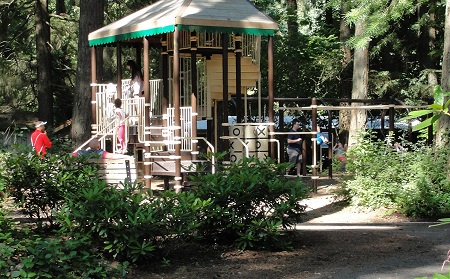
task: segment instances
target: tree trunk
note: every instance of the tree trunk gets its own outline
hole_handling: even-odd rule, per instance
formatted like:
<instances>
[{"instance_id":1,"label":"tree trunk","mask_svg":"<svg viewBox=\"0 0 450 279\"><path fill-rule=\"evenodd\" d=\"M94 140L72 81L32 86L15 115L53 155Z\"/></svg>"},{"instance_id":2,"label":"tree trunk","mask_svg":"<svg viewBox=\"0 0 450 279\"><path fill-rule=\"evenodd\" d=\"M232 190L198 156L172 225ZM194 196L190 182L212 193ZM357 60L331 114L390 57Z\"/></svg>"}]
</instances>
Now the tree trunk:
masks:
<instances>
[{"instance_id":1,"label":"tree trunk","mask_svg":"<svg viewBox=\"0 0 450 279\"><path fill-rule=\"evenodd\" d=\"M104 14L104 0L93 1L91 0L80 0L80 13L78 41L78 49L76 83L71 134L74 146L78 146L88 139L91 134L91 118L92 114L91 107L91 89L90 85L91 81L91 77L90 48L88 44L88 34L93 31L103 26Z\"/></svg>"},{"instance_id":2,"label":"tree trunk","mask_svg":"<svg viewBox=\"0 0 450 279\"><path fill-rule=\"evenodd\" d=\"M446 0L445 18L444 39L443 59L442 66L442 76L441 85L444 92L448 92L450 89L450 36L450 0ZM450 126L450 117L445 115L438 121L438 129L436 137L436 145L443 145L448 142L448 138L446 135ZM444 103L449 99L445 96Z\"/></svg>"},{"instance_id":3,"label":"tree trunk","mask_svg":"<svg viewBox=\"0 0 450 279\"><path fill-rule=\"evenodd\" d=\"M352 91L352 99L366 99L368 91L368 83L369 61L369 56L368 45L362 48L355 49L354 56L353 84ZM349 136L349 140L348 145L350 148L357 143L357 139L358 135L361 131L365 129L366 117L366 110L358 109L354 109L356 110L351 110ZM360 20L356 23L355 30L355 35L357 36L364 33L365 25L365 20ZM352 103L351 107L362 105L359 103Z\"/></svg>"},{"instance_id":4,"label":"tree trunk","mask_svg":"<svg viewBox=\"0 0 450 279\"><path fill-rule=\"evenodd\" d=\"M428 17L428 22L425 27L421 29L418 38L419 42L418 51L418 55L420 62L427 71L427 75L429 91L429 96L432 97L433 95L433 90L436 85L438 85L438 78L436 73L438 66L436 60L430 53L431 51L435 50L436 31L435 12L435 0L430 0L429 5L427 11L423 10L419 10L418 14L419 18Z\"/></svg>"},{"instance_id":5,"label":"tree trunk","mask_svg":"<svg viewBox=\"0 0 450 279\"><path fill-rule=\"evenodd\" d=\"M429 15L429 20L428 37L428 42L429 52L435 50L436 30L435 25L436 27L435 13L436 5L435 0L431 0L430 2ZM428 82L431 89L432 90L437 84L438 86L438 78L436 73L437 67L437 63L433 56L427 54L429 66L427 64L427 68L431 70L429 71L428 76ZM429 95L433 97L433 94Z\"/></svg>"},{"instance_id":6,"label":"tree trunk","mask_svg":"<svg viewBox=\"0 0 450 279\"><path fill-rule=\"evenodd\" d=\"M9 55L12 54L12 53L8 44L8 33L9 19L9 15L8 10L9 12L9 7L7 7L5 12L1 12L0 15L0 56L4 58L8 59Z\"/></svg>"},{"instance_id":7,"label":"tree trunk","mask_svg":"<svg viewBox=\"0 0 450 279\"><path fill-rule=\"evenodd\" d=\"M48 121L48 127L51 132L53 125L53 97L51 85L51 63L50 40L50 28L49 24L50 20L48 12L48 4L47 0L36 0L35 4L36 40L37 79L37 87L38 109L38 115L40 120Z\"/></svg>"},{"instance_id":8,"label":"tree trunk","mask_svg":"<svg viewBox=\"0 0 450 279\"><path fill-rule=\"evenodd\" d=\"M348 25L345 21L344 16L349 10L347 1L342 1L341 6L340 33L340 39L342 54L342 67L340 93L340 98L350 98L352 89L351 71L351 67L352 55L350 46L346 44L351 35L351 31ZM336 140L344 144L347 143L348 136L350 124L350 110L343 110L339 112L339 139ZM348 103L341 103L340 106L348 106Z\"/></svg>"},{"instance_id":9,"label":"tree trunk","mask_svg":"<svg viewBox=\"0 0 450 279\"><path fill-rule=\"evenodd\" d=\"M287 20L288 40L288 48L292 49L292 50L297 48L299 36L298 13L298 8L296 0L287 0L286 3ZM292 67L288 72L289 83L288 92L293 95L297 89L295 85L295 81L299 78L299 67Z\"/></svg>"}]
</instances>

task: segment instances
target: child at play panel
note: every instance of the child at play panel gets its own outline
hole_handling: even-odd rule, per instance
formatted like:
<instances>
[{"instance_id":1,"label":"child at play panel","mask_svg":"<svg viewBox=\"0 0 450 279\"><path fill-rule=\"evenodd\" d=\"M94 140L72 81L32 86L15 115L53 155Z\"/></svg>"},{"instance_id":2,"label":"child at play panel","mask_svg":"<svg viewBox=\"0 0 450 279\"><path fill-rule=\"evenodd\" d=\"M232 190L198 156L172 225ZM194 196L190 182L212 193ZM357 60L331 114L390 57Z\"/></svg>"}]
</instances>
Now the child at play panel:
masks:
<instances>
[{"instance_id":1,"label":"child at play panel","mask_svg":"<svg viewBox=\"0 0 450 279\"><path fill-rule=\"evenodd\" d=\"M101 149L100 141L96 139L92 139L89 143L89 148L85 150L79 150L75 152L72 153L73 156L90 156L94 157L99 156L104 159L123 159L130 158L130 156L122 154L110 153Z\"/></svg>"}]
</instances>

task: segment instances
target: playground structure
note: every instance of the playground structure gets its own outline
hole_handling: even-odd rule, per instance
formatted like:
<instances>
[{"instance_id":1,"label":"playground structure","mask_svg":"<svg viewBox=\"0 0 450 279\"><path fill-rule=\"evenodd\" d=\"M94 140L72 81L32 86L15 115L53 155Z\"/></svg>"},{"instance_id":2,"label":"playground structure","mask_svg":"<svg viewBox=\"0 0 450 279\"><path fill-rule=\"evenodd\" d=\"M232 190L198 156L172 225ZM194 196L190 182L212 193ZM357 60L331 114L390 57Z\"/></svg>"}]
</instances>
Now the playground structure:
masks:
<instances>
[{"instance_id":1,"label":"playground structure","mask_svg":"<svg viewBox=\"0 0 450 279\"><path fill-rule=\"evenodd\" d=\"M311 135L312 157L312 177L316 191L318 175L316 129L317 110L358 109L353 107L317 106L316 99L307 99L311 106L284 108L282 102L298 102L307 100L274 98L273 90L273 34L278 28L276 23L257 9L247 0L220 1L216 0L167 0L160 1L93 32L89 35L92 71L91 81L92 111L92 136L101 140L103 148L115 153L116 147L115 121L111 117L112 104L115 98L122 98L122 107L128 115L126 123L126 137L131 156L129 162L132 169L130 173L124 172L126 160L101 160L101 164L113 166L111 171L105 171L105 179L111 182L123 180L127 177L143 182L150 189L153 176L174 177L175 189L182 189L186 174L199 171L199 166L207 163L211 172L215 171L215 157L209 161L201 157L199 153L229 151L227 162L232 163L244 157L272 158L284 162L285 139L284 124L284 110L312 110L311 131L301 131L307 135ZM144 87L144 97L133 97L128 94L130 79L124 78L123 65L125 61L122 52L126 47L135 51L134 60L143 67ZM117 81L113 83L97 83L102 78L97 76L97 50L111 46L116 52ZM267 98L261 96L261 72L260 65L262 36L267 36L268 73ZM372 106L362 105L360 109L389 109L390 121L394 121L394 109L406 107L392 103ZM228 103L233 96L236 104L236 120L230 124ZM257 103L258 113L255 121L250 122L248 106L250 102ZM274 102L279 102L278 131L275 131ZM158 69L150 69L150 59L160 61ZM200 134L198 124L200 120L206 122L206 129ZM267 104L267 118L263 117L263 101ZM151 56L150 48L157 51L156 57ZM360 103L369 104L371 100L359 100ZM332 158L331 147L327 158ZM329 125L329 136L333 134ZM333 173L330 166L329 177ZM87 143L78 148L83 149Z\"/></svg>"},{"instance_id":2,"label":"playground structure","mask_svg":"<svg viewBox=\"0 0 450 279\"><path fill-rule=\"evenodd\" d=\"M247 97L252 91L261 94L261 73L260 64L262 36L267 36L269 68L268 98L273 98L273 34L278 28L277 24L246 0L221 1L217 0L168 0L155 3L89 34L89 43L91 47L92 75L92 135L101 140L103 148L107 148L107 142L112 139L112 152L116 149L114 121L110 117L111 103L116 98L122 99L122 107L129 116L126 128L129 148L133 157L137 178L150 187L151 178L156 175L175 178L175 189L181 189L184 174L196 171L198 164L206 163L199 155L201 146L211 152L228 150L229 141L239 140L229 135L228 120L228 104L232 95L236 101L237 125L247 132L256 126L246 124ZM142 66L144 81L144 97L132 98L126 93L130 80L125 78L122 70L123 60L122 53L124 48L135 49L134 60ZM97 50L105 47L115 48L117 63L117 83L97 83L102 78L97 76ZM257 127L264 126L266 138L260 139L265 149L257 151L260 156L266 157L273 156L273 144L267 131L273 131L273 125L261 122ZM203 135L199 135L197 126L198 120L206 120L207 126ZM158 69L150 69L150 59L160 61ZM236 148L233 158L250 154ZM150 48L157 51L157 57L150 57ZM212 166L210 171L214 171L214 162L209 162ZM150 76L154 72L158 72L158 76Z\"/></svg>"}]
</instances>

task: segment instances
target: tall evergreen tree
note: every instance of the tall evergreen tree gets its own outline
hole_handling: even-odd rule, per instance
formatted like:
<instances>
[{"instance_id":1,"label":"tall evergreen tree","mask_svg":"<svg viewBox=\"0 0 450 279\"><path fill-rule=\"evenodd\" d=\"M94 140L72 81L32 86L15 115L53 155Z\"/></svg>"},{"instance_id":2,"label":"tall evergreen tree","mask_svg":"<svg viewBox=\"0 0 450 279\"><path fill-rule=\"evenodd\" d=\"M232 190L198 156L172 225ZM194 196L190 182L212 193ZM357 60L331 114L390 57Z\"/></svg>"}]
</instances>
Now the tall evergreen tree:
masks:
<instances>
[{"instance_id":1,"label":"tall evergreen tree","mask_svg":"<svg viewBox=\"0 0 450 279\"><path fill-rule=\"evenodd\" d=\"M91 89L90 85L91 79L91 65L90 61L91 57L91 49L88 43L88 34L93 31L103 26L105 1L101 0L94 1L90 0L80 0L80 11L78 45L78 56L77 63L76 86L74 100L71 135L74 143L77 146L89 138L91 133L91 120L92 116L91 105Z\"/></svg>"},{"instance_id":2,"label":"tall evergreen tree","mask_svg":"<svg viewBox=\"0 0 450 279\"><path fill-rule=\"evenodd\" d=\"M354 54L353 80L352 93L352 99L366 99L368 95L369 62L369 46L367 45L355 49ZM351 110L350 119L349 135L348 144L350 147L357 143L357 135L359 132L360 127L365 127L366 119L366 110L360 109L354 109L356 110ZM361 18L356 24L355 29L355 36L359 36L365 33L366 23L365 18ZM352 106L359 106L359 103L352 103Z\"/></svg>"},{"instance_id":3,"label":"tall evergreen tree","mask_svg":"<svg viewBox=\"0 0 450 279\"><path fill-rule=\"evenodd\" d=\"M450 0L446 0L445 17L444 40L443 56L442 67L442 76L441 85L444 92L450 92ZM437 143L439 145L445 144L449 142L448 136L448 132L450 127L450 116L444 115L440 120L438 124ZM448 97L444 98L444 103L448 101Z\"/></svg>"},{"instance_id":4,"label":"tall evergreen tree","mask_svg":"<svg viewBox=\"0 0 450 279\"><path fill-rule=\"evenodd\" d=\"M50 19L48 11L48 4L47 0L36 0L35 5L35 17L36 23L35 27L36 31L36 46L37 68L37 85L38 107L38 113L39 119L48 121L48 127L53 127L53 95L51 85L51 60L50 37Z\"/></svg>"}]
</instances>

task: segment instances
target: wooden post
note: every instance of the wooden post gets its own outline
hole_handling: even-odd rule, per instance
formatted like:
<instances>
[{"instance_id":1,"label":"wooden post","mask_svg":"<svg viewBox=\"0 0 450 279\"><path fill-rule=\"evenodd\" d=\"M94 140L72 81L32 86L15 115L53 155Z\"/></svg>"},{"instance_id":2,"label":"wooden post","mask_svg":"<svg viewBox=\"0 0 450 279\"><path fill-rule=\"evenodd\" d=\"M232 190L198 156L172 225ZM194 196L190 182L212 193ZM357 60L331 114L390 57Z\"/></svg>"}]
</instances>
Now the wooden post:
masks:
<instances>
[{"instance_id":1,"label":"wooden post","mask_svg":"<svg viewBox=\"0 0 450 279\"><path fill-rule=\"evenodd\" d=\"M191 95L191 99L192 115L191 119L192 123L191 127L192 131L192 137L197 137L197 118L198 120L197 103L198 90L197 83L197 65L196 61L197 49L197 37L195 32L192 32L190 37L191 47L191 85L192 90ZM196 161L198 156L197 145L197 140L192 140L192 149L191 158Z\"/></svg>"},{"instance_id":2,"label":"wooden post","mask_svg":"<svg viewBox=\"0 0 450 279\"><path fill-rule=\"evenodd\" d=\"M318 169L317 162L317 135L313 134L311 139L313 151L312 160L312 176L313 192L317 194L318 182L318 172L317 167ZM312 132L317 132L317 103L316 98L312 98L311 106L312 108Z\"/></svg>"},{"instance_id":3,"label":"wooden post","mask_svg":"<svg viewBox=\"0 0 450 279\"><path fill-rule=\"evenodd\" d=\"M269 36L268 39L268 112L269 122L273 123L274 121L274 73L273 66L274 68L273 51L273 36ZM275 144L271 141L269 146L270 150L269 155L271 158L275 158ZM269 126L269 132L274 132L274 126L270 125L272 126ZM271 139L275 138L274 137L271 133L270 138Z\"/></svg>"},{"instance_id":4,"label":"wooden post","mask_svg":"<svg viewBox=\"0 0 450 279\"><path fill-rule=\"evenodd\" d=\"M280 162L277 163L283 163L285 162L285 158L284 154L286 145L286 137L287 136L283 135L280 140L280 148L279 152L281 153L280 156ZM280 110L279 108L278 113L278 124L279 122L278 130L280 131L284 131L284 110ZM284 103L280 102L279 102L279 107L282 107Z\"/></svg>"},{"instance_id":5,"label":"wooden post","mask_svg":"<svg viewBox=\"0 0 450 279\"><path fill-rule=\"evenodd\" d=\"M149 40L145 37L143 38L144 56L144 71L143 75L144 85L144 94L145 102L147 105L150 101L149 84ZM151 158L144 158L144 178L145 184L147 189L151 189L151 174L152 170L151 165ZM146 116L142 124L146 127L150 126L150 118L149 120L150 111L149 106L145 106L144 110ZM145 146L145 152L150 154L151 150L150 151L150 146ZM150 135L145 135L145 141L150 141Z\"/></svg>"},{"instance_id":6,"label":"wooden post","mask_svg":"<svg viewBox=\"0 0 450 279\"><path fill-rule=\"evenodd\" d=\"M242 99L241 92L241 85L242 83L241 81L242 77L241 68L242 46L241 48L242 41L242 37L240 34L236 34L235 39L235 48L236 70L236 109L237 123L242 123L243 121Z\"/></svg>"},{"instance_id":7,"label":"wooden post","mask_svg":"<svg viewBox=\"0 0 450 279\"><path fill-rule=\"evenodd\" d=\"M174 124L178 128L174 130L174 137L175 141L179 141L181 136L181 132L179 128L181 125L180 100L180 65L179 44L180 32L177 25L175 26L174 35L174 51L173 74L173 90L174 112ZM175 160L175 185L174 187L176 192L180 192L182 188L181 181L182 180L181 173L181 144L175 144L175 155L178 156Z\"/></svg>"},{"instance_id":8,"label":"wooden post","mask_svg":"<svg viewBox=\"0 0 450 279\"><path fill-rule=\"evenodd\" d=\"M221 33L222 39L222 82L223 86L222 105L222 123L228 123L228 66L228 33ZM220 144L219 148L219 152L227 150L226 146L227 140L217 139ZM228 129L220 124L219 131L221 131L221 135L226 136L228 135Z\"/></svg>"},{"instance_id":9,"label":"wooden post","mask_svg":"<svg viewBox=\"0 0 450 279\"><path fill-rule=\"evenodd\" d=\"M328 110L328 153L328 178L331 179L332 179L332 168L333 150L332 152L333 144L332 146L333 141L332 124L332 115L330 110Z\"/></svg>"},{"instance_id":10,"label":"wooden post","mask_svg":"<svg viewBox=\"0 0 450 279\"><path fill-rule=\"evenodd\" d=\"M163 114L167 112L167 109L169 106L169 62L167 48L168 48L167 43L167 38L166 40L162 40L162 52L161 50L162 59L161 57L162 63L162 75L161 77L163 81L163 99L162 112Z\"/></svg>"},{"instance_id":11,"label":"wooden post","mask_svg":"<svg viewBox=\"0 0 450 279\"><path fill-rule=\"evenodd\" d=\"M122 58L122 47L120 43L117 43L117 49L116 47L117 55L116 53L117 63L117 98L122 98L122 79L123 75Z\"/></svg>"},{"instance_id":12,"label":"wooden post","mask_svg":"<svg viewBox=\"0 0 450 279\"><path fill-rule=\"evenodd\" d=\"M94 84L98 81L96 75L97 71L96 62L96 49L95 47L91 47L91 83ZM96 86L91 86L91 124L99 124L97 123L96 122L96 92Z\"/></svg>"}]
</instances>

